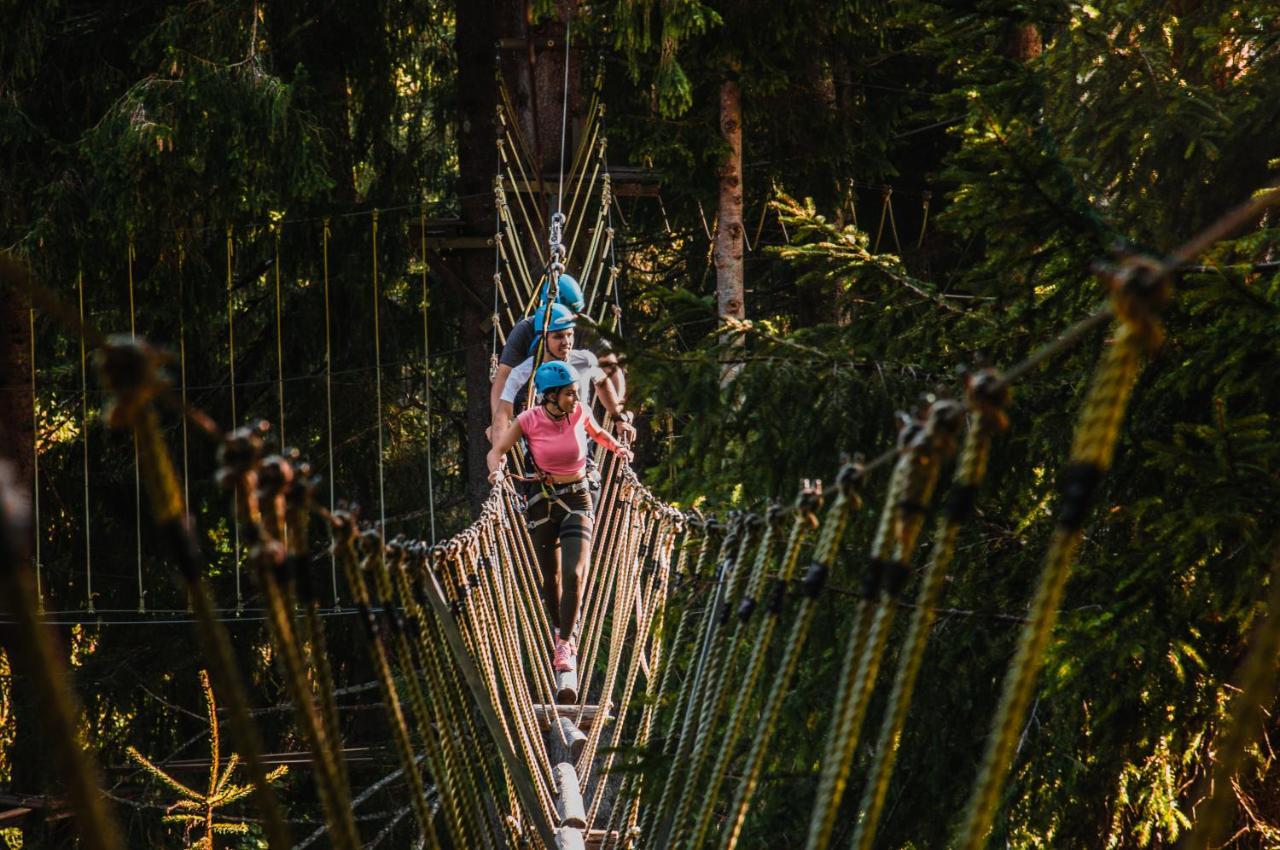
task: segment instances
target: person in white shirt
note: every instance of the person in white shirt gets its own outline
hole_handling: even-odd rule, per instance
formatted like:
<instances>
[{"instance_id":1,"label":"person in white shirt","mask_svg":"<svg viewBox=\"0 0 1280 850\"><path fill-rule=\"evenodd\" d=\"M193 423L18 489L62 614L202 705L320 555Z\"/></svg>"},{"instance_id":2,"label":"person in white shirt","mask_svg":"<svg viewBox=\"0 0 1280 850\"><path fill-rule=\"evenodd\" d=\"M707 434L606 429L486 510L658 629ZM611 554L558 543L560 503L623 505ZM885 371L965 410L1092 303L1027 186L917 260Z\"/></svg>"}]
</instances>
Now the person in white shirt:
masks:
<instances>
[{"instance_id":1,"label":"person in white shirt","mask_svg":"<svg viewBox=\"0 0 1280 850\"><path fill-rule=\"evenodd\" d=\"M541 307L535 316L534 325L539 331L530 348L530 356L511 370L505 381L489 431L491 442L506 431L515 414L517 403L523 400L535 368L542 327L547 329L543 360L547 362L557 360L564 361L574 368L579 377L579 393L583 404L590 410L594 399L593 393L598 393L605 410L611 413L617 421L618 436L628 443L634 438L635 431L612 383L591 352L574 348L575 315L559 303L552 305L549 323Z\"/></svg>"}]
</instances>

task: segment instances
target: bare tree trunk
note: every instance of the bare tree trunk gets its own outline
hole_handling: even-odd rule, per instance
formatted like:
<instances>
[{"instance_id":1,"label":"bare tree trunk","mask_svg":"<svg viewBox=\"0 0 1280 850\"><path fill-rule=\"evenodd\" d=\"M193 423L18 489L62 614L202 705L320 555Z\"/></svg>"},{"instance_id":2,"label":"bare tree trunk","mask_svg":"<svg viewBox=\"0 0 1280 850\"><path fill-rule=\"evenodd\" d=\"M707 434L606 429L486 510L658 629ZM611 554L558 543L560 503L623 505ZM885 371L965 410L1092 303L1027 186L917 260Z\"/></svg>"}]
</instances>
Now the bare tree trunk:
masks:
<instances>
[{"instance_id":1,"label":"bare tree trunk","mask_svg":"<svg viewBox=\"0 0 1280 850\"><path fill-rule=\"evenodd\" d=\"M460 128L459 153L463 218L470 232L493 233L495 222L492 189L499 165L495 144L495 116L498 99L494 78L496 68L494 46L503 35L527 39L528 51L504 54L500 67L514 98L518 122L540 161L532 165L537 173L555 172L559 166L565 69L563 17L577 8L575 0L561 0L561 18L530 27L527 0L502 0L498 3L459 5L456 31L459 70ZM489 489L485 459L489 446L483 431L489 424L489 405L491 333L490 311L468 300L464 307L463 343L466 348L467 436L468 494L473 513L477 513ZM494 297L492 251L467 252L461 265L464 282L488 305ZM569 110L565 157L573 157L572 132L581 97L579 51L570 54L568 82ZM546 240L547 233L524 234L526 239ZM555 197L551 195L549 208L554 209ZM554 48L542 49L550 41Z\"/></svg>"},{"instance_id":2,"label":"bare tree trunk","mask_svg":"<svg viewBox=\"0 0 1280 850\"><path fill-rule=\"evenodd\" d=\"M735 79L722 82L720 93L720 131L730 150L719 170L718 226L714 236L718 310L720 317L745 318L743 271L743 220L741 105L740 88Z\"/></svg>"},{"instance_id":3,"label":"bare tree trunk","mask_svg":"<svg viewBox=\"0 0 1280 850\"><path fill-rule=\"evenodd\" d=\"M499 36L495 3L462 3L457 8L456 45L458 61L459 131L459 182L462 216L470 233L493 233L495 224L492 184L498 167L495 123L497 96L494 83L495 62L494 46ZM490 348L489 311L466 298L463 305L461 341L465 349L467 491L473 515L477 514L489 490L485 457L489 446L483 432L489 423L489 368ZM462 278L486 306L493 301L493 261L491 252L470 251L461 260Z\"/></svg>"},{"instance_id":4,"label":"bare tree trunk","mask_svg":"<svg viewBox=\"0 0 1280 850\"><path fill-rule=\"evenodd\" d=\"M0 396L0 455L14 463L18 480L29 485L33 482L33 455L34 445L33 400L31 384L32 375L29 300L25 292L11 288L6 290L0 310L0 386L7 388Z\"/></svg>"},{"instance_id":5,"label":"bare tree trunk","mask_svg":"<svg viewBox=\"0 0 1280 850\"><path fill-rule=\"evenodd\" d=\"M1036 23L1021 23L1011 27L1004 48L1004 54L1013 60L1024 64L1037 58L1043 53L1043 40Z\"/></svg>"}]
</instances>

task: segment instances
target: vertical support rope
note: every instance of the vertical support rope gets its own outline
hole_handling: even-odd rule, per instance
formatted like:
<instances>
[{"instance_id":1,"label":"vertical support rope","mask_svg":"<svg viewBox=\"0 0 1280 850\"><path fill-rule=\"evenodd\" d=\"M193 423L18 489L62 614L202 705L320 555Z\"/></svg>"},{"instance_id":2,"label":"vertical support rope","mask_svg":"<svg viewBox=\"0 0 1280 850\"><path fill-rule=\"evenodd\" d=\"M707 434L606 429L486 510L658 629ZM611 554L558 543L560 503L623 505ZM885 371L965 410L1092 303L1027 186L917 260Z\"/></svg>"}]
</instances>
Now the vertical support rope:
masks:
<instances>
[{"instance_id":1,"label":"vertical support rope","mask_svg":"<svg viewBox=\"0 0 1280 850\"><path fill-rule=\"evenodd\" d=\"M1194 826L1181 845L1182 850L1201 850L1221 846L1225 832L1237 810L1236 778L1243 765L1251 743L1261 735L1265 736L1265 724L1269 722L1269 709L1275 698L1276 658L1280 650L1280 583L1277 573L1280 568L1280 556L1275 556L1270 566L1270 588L1265 605L1266 618L1255 631L1250 648L1238 672L1238 691L1232 703L1229 723L1215 735L1212 773L1206 784L1208 791L1202 803L1196 807Z\"/></svg>"},{"instance_id":2,"label":"vertical support rope","mask_svg":"<svg viewBox=\"0 0 1280 850\"><path fill-rule=\"evenodd\" d=\"M95 607L92 581L91 526L89 471L87 371L83 274L83 269L77 269L77 284L80 324L78 332L79 339L81 377L81 422L83 457L84 530L87 613L95 614Z\"/></svg>"},{"instance_id":3,"label":"vertical support rope","mask_svg":"<svg viewBox=\"0 0 1280 850\"><path fill-rule=\"evenodd\" d=\"M39 452L39 420L38 403L36 393L37 389L35 309L33 304L29 309L30 354L31 370L32 405L32 420L33 480L32 484L33 524L33 563L35 575L36 608L38 616L44 614L41 555L41 545L42 527L40 517L39 487L40 481Z\"/></svg>"},{"instance_id":4,"label":"vertical support rope","mask_svg":"<svg viewBox=\"0 0 1280 850\"><path fill-rule=\"evenodd\" d=\"M921 249L925 240L930 211L931 192L926 190L922 194L922 218L920 231L916 246L917 250Z\"/></svg>"},{"instance_id":5,"label":"vertical support rope","mask_svg":"<svg viewBox=\"0 0 1280 850\"><path fill-rule=\"evenodd\" d=\"M944 515L936 529L930 558L923 572L907 632L900 651L898 667L891 689L867 777L851 847L855 850L871 850L897 756L899 744L935 615L935 607L956 551L956 543L961 526L971 517L978 489L984 478L993 434L1004 428L1007 421L1003 412L1008 392L997 388L999 379L994 372L984 371L968 381L969 426Z\"/></svg>"},{"instance_id":6,"label":"vertical support rope","mask_svg":"<svg viewBox=\"0 0 1280 850\"><path fill-rule=\"evenodd\" d=\"M189 450L188 417L186 413L188 406L186 368L185 333L185 231L179 230L177 234L179 325L180 400L183 413L181 417L182 452L183 474L182 478L183 490L183 504L190 510L189 483Z\"/></svg>"},{"instance_id":7,"label":"vertical support rope","mask_svg":"<svg viewBox=\"0 0 1280 850\"><path fill-rule=\"evenodd\" d=\"M382 400L381 351L380 338L380 299L378 273L378 232L379 210L373 209L371 219L372 280L375 353L375 383L378 443L378 456L377 461L379 492L379 521L381 533L385 535L386 512L385 506L384 455Z\"/></svg>"},{"instance_id":8,"label":"vertical support rope","mask_svg":"<svg viewBox=\"0 0 1280 850\"><path fill-rule=\"evenodd\" d=\"M829 845L872 693L874 689L900 593L909 576L910 564L924 519L935 490L941 465L955 451L955 438L964 420L964 409L954 401L942 400L932 403L924 422L907 425L871 556L863 600L859 602L857 630L864 635L860 641L851 642L845 657L810 822L807 843L808 850L824 850Z\"/></svg>"},{"instance_id":9,"label":"vertical support rope","mask_svg":"<svg viewBox=\"0 0 1280 850\"><path fill-rule=\"evenodd\" d=\"M782 705L799 662L799 655L817 611L817 598L811 591L803 597L786 641L774 680L765 700L738 787L729 811L719 845L724 850L735 848L740 837L752 798L760 780L768 745L777 727ZM836 501L826 512L813 553L813 559L806 575L806 585L820 584L809 577L824 579L834 564L840 543L849 524L851 514L862 505L855 487L861 476L861 467L851 464L843 468L837 478L838 495ZM799 554L798 549L786 556L774 587L775 601L771 601L769 614L776 616L781 610L783 593ZM806 497L803 491L796 505L809 528L817 522L815 515L821 500L821 492L817 491ZM804 533L798 527L794 533Z\"/></svg>"},{"instance_id":10,"label":"vertical support rope","mask_svg":"<svg viewBox=\"0 0 1280 850\"><path fill-rule=\"evenodd\" d=\"M490 373L490 381L494 381L499 363L499 320L500 294L502 288L501 275L501 258L503 244L501 198L501 176L498 181L495 207L494 268L493 279L494 303L492 317L492 335Z\"/></svg>"},{"instance_id":11,"label":"vertical support rope","mask_svg":"<svg viewBox=\"0 0 1280 850\"><path fill-rule=\"evenodd\" d=\"M424 389L426 412L426 429L427 475L428 491L427 491L431 541L436 541L436 520L434 502L432 440L432 402L430 360L429 315L429 295L426 250L425 204L420 210L420 257L422 265L422 302L424 353L423 357L424 379Z\"/></svg>"},{"instance_id":12,"label":"vertical support rope","mask_svg":"<svg viewBox=\"0 0 1280 850\"><path fill-rule=\"evenodd\" d=\"M1096 492L1110 466L1119 433L1144 352L1158 341L1161 330L1152 315L1155 305L1164 295L1164 281L1137 279L1138 269L1128 268L1126 277L1117 276L1111 280L1116 313L1122 319L1114 339L1101 358L1083 406L1074 436L1069 465L1059 474L1060 505L1054 530L1027 620L1019 638L1016 654L1006 674L999 705L978 778L974 784L955 846L960 850L980 850L985 847L1015 754L1015 747L1057 617L1069 572L1082 538L1083 525Z\"/></svg>"},{"instance_id":13,"label":"vertical support rope","mask_svg":"<svg viewBox=\"0 0 1280 850\"><path fill-rule=\"evenodd\" d=\"M237 427L238 412L236 402L233 288L234 237L232 225L227 225L225 232L226 238L226 273L229 369L230 391L231 429ZM233 521L233 549L235 584L235 612L237 616L243 614L244 609L241 574L241 547L239 523ZM233 492L233 514L239 516L238 494Z\"/></svg>"},{"instance_id":14,"label":"vertical support rope","mask_svg":"<svg viewBox=\"0 0 1280 850\"><path fill-rule=\"evenodd\" d=\"M557 212L561 212L563 208L563 197L565 154L567 134L567 118L569 94L569 74L572 18L570 15L566 21L563 79L563 94L561 140L559 170L559 178L557 186Z\"/></svg>"},{"instance_id":15,"label":"vertical support rope","mask_svg":"<svg viewBox=\"0 0 1280 850\"><path fill-rule=\"evenodd\" d=\"M145 613L146 609L142 566L141 505L141 486L139 466L139 445L136 432L132 435L134 462L135 506L135 533L137 588L138 592L138 613ZM130 231L127 243L127 274L131 340L136 342L136 320L134 278L133 273L136 256L134 237Z\"/></svg>"},{"instance_id":16,"label":"vertical support rope","mask_svg":"<svg viewBox=\"0 0 1280 850\"><path fill-rule=\"evenodd\" d=\"M336 473L334 465L332 401L332 363L329 264L328 250L330 234L330 219L327 215L323 220L322 229L322 252L325 331L325 389L327 428L326 432L327 440L329 495L329 510L332 515L336 507ZM332 597L335 612L341 610L338 593L336 559L333 530L329 527L330 537L329 556L331 571Z\"/></svg>"},{"instance_id":17,"label":"vertical support rope","mask_svg":"<svg viewBox=\"0 0 1280 850\"><path fill-rule=\"evenodd\" d=\"M283 375L282 331L282 305L280 259L280 247L281 233L280 226L277 222L274 226L274 253L275 327L277 363L277 386L279 419L277 427L279 449L283 455L286 444L285 427L285 405Z\"/></svg>"}]
</instances>

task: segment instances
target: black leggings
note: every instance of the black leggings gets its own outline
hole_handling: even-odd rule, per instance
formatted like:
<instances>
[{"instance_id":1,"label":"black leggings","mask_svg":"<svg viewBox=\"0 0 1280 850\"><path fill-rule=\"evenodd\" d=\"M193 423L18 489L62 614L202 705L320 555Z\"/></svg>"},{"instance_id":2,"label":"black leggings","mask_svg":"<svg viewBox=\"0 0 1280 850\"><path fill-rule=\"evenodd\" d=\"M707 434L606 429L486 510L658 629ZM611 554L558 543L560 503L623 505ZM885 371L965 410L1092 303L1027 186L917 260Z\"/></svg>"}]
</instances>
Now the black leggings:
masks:
<instances>
[{"instance_id":1,"label":"black leggings","mask_svg":"<svg viewBox=\"0 0 1280 850\"><path fill-rule=\"evenodd\" d=\"M535 488L526 511L534 549L543 577L543 600L553 625L562 639L569 639L572 634L580 605L586 571L588 567L593 533L593 507L588 492L563 492L566 488L549 486L547 492L559 495L543 496L541 488Z\"/></svg>"}]
</instances>

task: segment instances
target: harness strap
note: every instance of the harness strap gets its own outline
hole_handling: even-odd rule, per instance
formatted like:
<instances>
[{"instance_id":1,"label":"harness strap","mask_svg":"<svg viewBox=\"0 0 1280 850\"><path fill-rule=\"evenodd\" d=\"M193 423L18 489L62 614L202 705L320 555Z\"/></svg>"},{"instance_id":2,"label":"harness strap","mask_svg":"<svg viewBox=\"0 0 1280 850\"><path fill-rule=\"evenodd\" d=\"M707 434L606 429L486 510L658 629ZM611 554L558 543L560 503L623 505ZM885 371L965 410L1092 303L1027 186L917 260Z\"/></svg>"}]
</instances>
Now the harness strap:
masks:
<instances>
[{"instance_id":1,"label":"harness strap","mask_svg":"<svg viewBox=\"0 0 1280 850\"><path fill-rule=\"evenodd\" d=\"M594 512L589 508L583 510L570 507L560 497L567 495L579 493L589 493L590 489L588 481L585 479L550 489L544 485L540 492L531 497L526 504L526 510L541 500L548 499L553 505L557 505L566 512L566 517L575 516L594 522ZM549 505L547 515L537 520L528 521L530 531L551 520L551 505Z\"/></svg>"}]
</instances>

